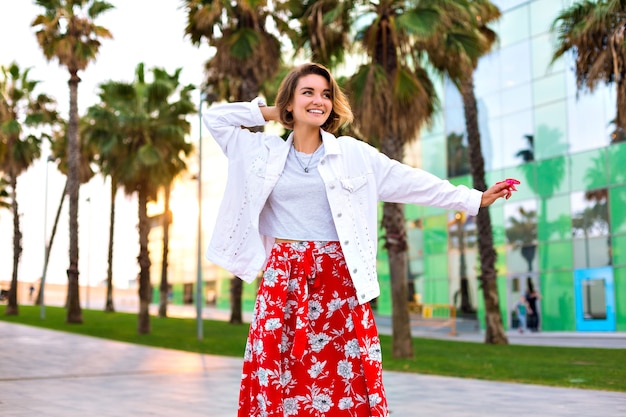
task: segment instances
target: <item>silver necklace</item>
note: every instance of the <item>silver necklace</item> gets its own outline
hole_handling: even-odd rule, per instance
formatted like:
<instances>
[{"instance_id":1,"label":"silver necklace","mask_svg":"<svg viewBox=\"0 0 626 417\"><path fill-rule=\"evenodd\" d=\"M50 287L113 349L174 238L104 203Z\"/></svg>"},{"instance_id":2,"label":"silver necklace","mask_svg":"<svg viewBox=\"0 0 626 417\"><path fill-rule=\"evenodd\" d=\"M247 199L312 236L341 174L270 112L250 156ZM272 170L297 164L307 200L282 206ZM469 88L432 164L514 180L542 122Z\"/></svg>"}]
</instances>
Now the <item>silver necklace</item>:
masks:
<instances>
[{"instance_id":1,"label":"silver necklace","mask_svg":"<svg viewBox=\"0 0 626 417\"><path fill-rule=\"evenodd\" d=\"M303 163L298 156L297 152L295 148L295 143L294 145L292 141L292 145L295 157L298 163L304 171L306 173L308 173L310 164L314 155L317 151L317 148L309 157L309 159L306 165L306 167Z\"/></svg>"}]
</instances>

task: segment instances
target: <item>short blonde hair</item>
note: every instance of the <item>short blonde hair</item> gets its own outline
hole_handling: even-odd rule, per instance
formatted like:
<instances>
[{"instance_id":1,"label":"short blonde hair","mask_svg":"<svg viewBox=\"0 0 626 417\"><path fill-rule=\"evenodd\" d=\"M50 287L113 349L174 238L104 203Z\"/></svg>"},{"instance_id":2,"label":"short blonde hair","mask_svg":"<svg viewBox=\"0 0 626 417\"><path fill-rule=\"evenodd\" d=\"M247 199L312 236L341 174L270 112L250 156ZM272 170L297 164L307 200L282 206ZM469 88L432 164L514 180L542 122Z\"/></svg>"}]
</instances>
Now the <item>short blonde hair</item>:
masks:
<instances>
[{"instance_id":1,"label":"short blonde hair","mask_svg":"<svg viewBox=\"0 0 626 417\"><path fill-rule=\"evenodd\" d=\"M328 118L321 128L331 133L335 133L340 127L353 121L353 114L349 102L347 98L332 76L329 70L320 64L312 63L307 63L294 68L282 81L278 91L275 104L279 111L281 124L288 128L292 129L294 121L292 113L286 109L292 102L298 82L304 76L314 74L324 77L329 83L333 108Z\"/></svg>"}]
</instances>

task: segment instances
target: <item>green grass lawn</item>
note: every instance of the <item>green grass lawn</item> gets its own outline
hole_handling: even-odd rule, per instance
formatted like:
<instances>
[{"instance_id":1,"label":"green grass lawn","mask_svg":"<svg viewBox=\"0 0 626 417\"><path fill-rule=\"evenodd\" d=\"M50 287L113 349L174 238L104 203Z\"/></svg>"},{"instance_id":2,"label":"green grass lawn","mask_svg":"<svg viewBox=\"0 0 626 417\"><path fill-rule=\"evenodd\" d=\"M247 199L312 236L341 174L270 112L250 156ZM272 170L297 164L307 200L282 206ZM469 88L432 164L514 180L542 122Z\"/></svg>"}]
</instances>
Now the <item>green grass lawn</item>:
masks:
<instances>
[{"instance_id":1,"label":"green grass lawn","mask_svg":"<svg viewBox=\"0 0 626 417\"><path fill-rule=\"evenodd\" d=\"M391 337L382 335L383 369L389 370L499 381L518 382L545 385L626 392L626 349L573 348L511 345L498 346L467 342L421 338L414 338L415 359L393 359L391 353ZM234 326L222 321L204 320L204 340L196 340L196 319L151 317L151 334L137 335L137 315L126 313L106 313L98 310L83 310L83 324L65 324L65 309L56 307L46 307L46 319L41 321L39 306L20 306L20 316L6 316L4 304L0 308L0 320L132 343L209 354L242 357L247 333L248 325Z\"/></svg>"}]
</instances>

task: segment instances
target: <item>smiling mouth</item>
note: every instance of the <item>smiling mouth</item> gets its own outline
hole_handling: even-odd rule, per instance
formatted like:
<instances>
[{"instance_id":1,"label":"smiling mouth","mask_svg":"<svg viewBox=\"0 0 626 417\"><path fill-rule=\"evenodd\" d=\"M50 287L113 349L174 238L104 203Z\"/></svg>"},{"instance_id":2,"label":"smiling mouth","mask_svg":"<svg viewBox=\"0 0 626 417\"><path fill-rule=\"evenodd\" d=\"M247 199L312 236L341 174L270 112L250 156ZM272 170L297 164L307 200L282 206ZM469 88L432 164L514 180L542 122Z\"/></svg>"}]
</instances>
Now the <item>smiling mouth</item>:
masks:
<instances>
[{"instance_id":1,"label":"smiling mouth","mask_svg":"<svg viewBox=\"0 0 626 417\"><path fill-rule=\"evenodd\" d=\"M308 110L309 113L318 114L322 115L325 113L321 110L315 109L311 109L313 110Z\"/></svg>"}]
</instances>

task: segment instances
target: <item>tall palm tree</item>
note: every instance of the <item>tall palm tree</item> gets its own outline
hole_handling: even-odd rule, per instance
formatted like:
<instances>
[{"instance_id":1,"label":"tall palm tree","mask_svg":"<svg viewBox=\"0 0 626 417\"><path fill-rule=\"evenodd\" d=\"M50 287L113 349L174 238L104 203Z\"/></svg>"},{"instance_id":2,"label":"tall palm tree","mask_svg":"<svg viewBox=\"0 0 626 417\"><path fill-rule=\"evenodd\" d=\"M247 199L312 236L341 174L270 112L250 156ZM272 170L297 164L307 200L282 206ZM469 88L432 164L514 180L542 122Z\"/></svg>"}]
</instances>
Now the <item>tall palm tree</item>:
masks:
<instances>
[{"instance_id":1,"label":"tall palm tree","mask_svg":"<svg viewBox=\"0 0 626 417\"><path fill-rule=\"evenodd\" d=\"M423 44L424 51L435 68L449 77L460 91L463 101L468 144L470 168L474 188L484 192L487 188L484 163L478 120L478 111L474 88L474 79L473 74L480 58L490 52L498 36L487 26L501 17L499 9L488 0L458 0L442 2L441 7L449 19L444 29ZM495 344L507 344L508 340L505 333L500 309L497 287L497 272L495 268L496 254L493 243L493 235L489 208L480 208L476 221L479 235L478 242L481 269L480 278L485 307L485 321L486 327L485 342Z\"/></svg>"},{"instance_id":2,"label":"tall palm tree","mask_svg":"<svg viewBox=\"0 0 626 417\"><path fill-rule=\"evenodd\" d=\"M153 69L154 78L152 82L146 81L144 65L140 63L136 69L134 81L130 83L110 81L101 85L101 97L106 98L102 104L117 117L115 129L126 149L124 153L116 153L117 165L113 175L128 195L136 193L138 197L139 241L139 295L138 334L150 334L149 307L152 297L152 289L150 279L150 268L151 264L148 249L148 238L150 227L147 212L147 201L155 199L159 188L171 184L175 175L186 167L184 159L191 149L184 136L189 132L190 126L185 117L196 111L189 97L192 86L179 87L178 80L180 68L172 75L160 69Z\"/></svg>"},{"instance_id":3,"label":"tall palm tree","mask_svg":"<svg viewBox=\"0 0 626 417\"><path fill-rule=\"evenodd\" d=\"M289 0L277 3L279 10L286 12L292 20L296 20L300 23L291 31L286 33L290 36L295 50L295 54L302 53L309 55L312 62L319 63L331 69L335 68L344 62L347 54L351 51L350 33L354 23L354 10L358 6L357 2L337 0Z\"/></svg>"},{"instance_id":4,"label":"tall palm tree","mask_svg":"<svg viewBox=\"0 0 626 417\"><path fill-rule=\"evenodd\" d=\"M49 239L45 247L44 263L39 290L36 303L40 306L43 301L43 292L46 280L50 253L53 245L63 205L67 194L69 178L68 173L68 159L67 146L68 124L66 120L59 118L56 124L50 139L51 153L46 162L55 162L59 171L66 176L66 180L57 209ZM86 184L94 175L91 165L94 159L93 147L80 140L79 147L79 165L78 169L79 177L79 184ZM81 126L84 124L81 120ZM67 296L69 299L69 291Z\"/></svg>"},{"instance_id":5,"label":"tall palm tree","mask_svg":"<svg viewBox=\"0 0 626 417\"><path fill-rule=\"evenodd\" d=\"M187 13L187 24L184 33L190 37L192 44L198 45L204 41L216 48L216 53L205 65L206 73L205 88L212 93L213 100L249 101L258 96L264 82L272 79L280 69L281 55L280 41L269 28L268 21L269 16L281 33L290 32L288 21L282 20L279 14L271 13L267 0L183 0ZM242 324L242 300L243 282L235 276L231 282L231 324Z\"/></svg>"},{"instance_id":6,"label":"tall palm tree","mask_svg":"<svg viewBox=\"0 0 626 417\"><path fill-rule=\"evenodd\" d=\"M596 1L582 0L563 10L555 19L552 25L552 31L557 33L557 44L553 56L552 63L569 52L574 56L577 85L579 90L586 88L591 92L601 83L615 83L617 92L616 107L615 130L612 135L612 142L626 141L626 0L600 0Z\"/></svg>"},{"instance_id":7,"label":"tall palm tree","mask_svg":"<svg viewBox=\"0 0 626 417\"><path fill-rule=\"evenodd\" d=\"M120 127L120 121L116 112L114 103L109 103L117 97L109 97L106 89L101 88L99 95L100 103L89 107L85 116L85 128L82 134L86 141L95 148L95 161L102 175L109 178L110 184L109 233L107 264L107 289L104 310L108 312L115 312L113 298L113 257L116 202L117 192L120 187L117 172L120 162L125 156L127 152Z\"/></svg>"},{"instance_id":8,"label":"tall palm tree","mask_svg":"<svg viewBox=\"0 0 626 417\"><path fill-rule=\"evenodd\" d=\"M22 70L15 61L8 66L0 66L0 107L2 107L0 123L0 141L3 151L0 160L0 170L8 180L14 232L13 239L13 270L6 311L6 315L17 315L19 311L17 301L18 268L22 250L22 234L20 228L20 216L17 195L17 180L19 175L30 167L40 155L42 137L47 137L47 133L40 133L32 129L44 125L48 125L54 122L56 118L55 103L51 98L43 94L35 95L34 90L39 82L29 79L29 68Z\"/></svg>"},{"instance_id":9,"label":"tall palm tree","mask_svg":"<svg viewBox=\"0 0 626 417\"><path fill-rule=\"evenodd\" d=\"M11 208L11 204L9 200L10 195L7 189L8 189L9 182L5 179L6 178L0 177L0 208L9 209Z\"/></svg>"},{"instance_id":10,"label":"tall palm tree","mask_svg":"<svg viewBox=\"0 0 626 417\"><path fill-rule=\"evenodd\" d=\"M47 60L57 59L60 65L66 67L70 76L68 81L69 91L68 158L69 173L68 180L69 208L69 228L70 240L68 276L68 301L66 322L71 323L82 323L82 313L79 301L78 236L79 166L78 109L77 105L78 87L80 80L78 73L86 68L90 62L95 60L101 44L100 39L113 37L107 29L94 23L97 18L114 6L102 0L35 0L35 4L43 8L44 12L36 17L31 25L36 28L37 40Z\"/></svg>"},{"instance_id":11,"label":"tall palm tree","mask_svg":"<svg viewBox=\"0 0 626 417\"><path fill-rule=\"evenodd\" d=\"M376 2L369 2L365 9L372 17L372 21L360 31L357 38L367 57L367 62L359 67L348 83L355 114L355 130L378 146L384 154L395 160L403 161L405 144L416 139L421 128L430 121L438 102L436 96L435 89L414 48L414 37L430 36L440 16L435 6L396 0L383 0ZM403 205L395 203L384 203L382 225L385 230L385 247L388 252L392 290L393 356L407 358L413 356L408 307L407 264L407 245L406 223Z\"/></svg>"}]
</instances>

